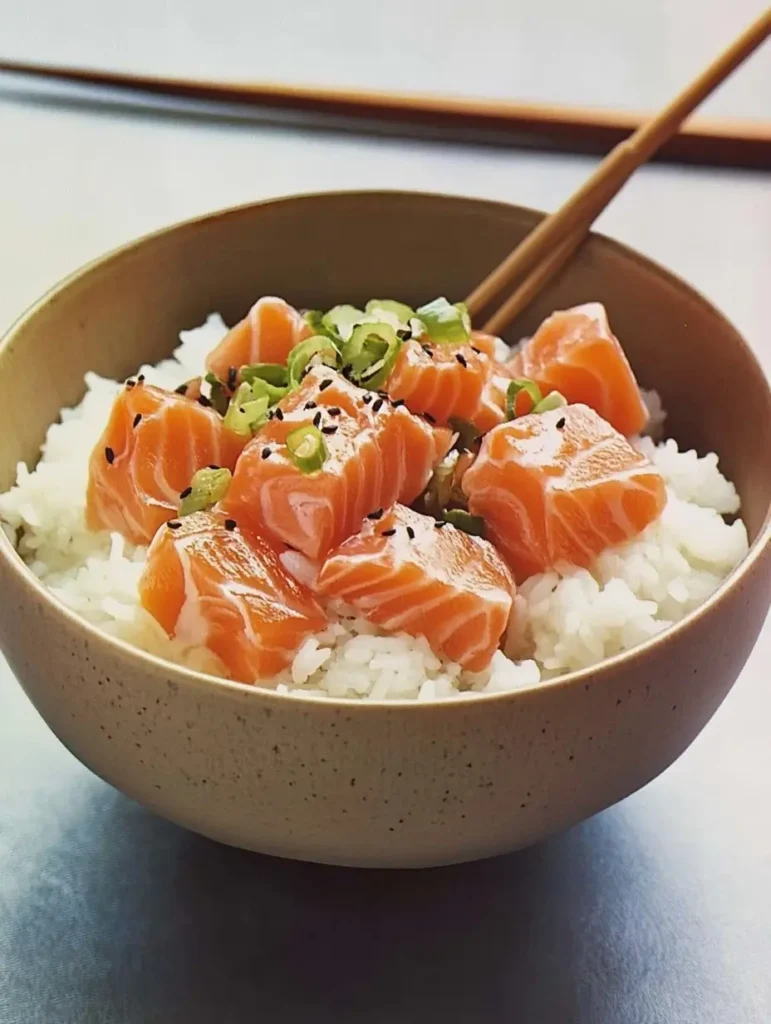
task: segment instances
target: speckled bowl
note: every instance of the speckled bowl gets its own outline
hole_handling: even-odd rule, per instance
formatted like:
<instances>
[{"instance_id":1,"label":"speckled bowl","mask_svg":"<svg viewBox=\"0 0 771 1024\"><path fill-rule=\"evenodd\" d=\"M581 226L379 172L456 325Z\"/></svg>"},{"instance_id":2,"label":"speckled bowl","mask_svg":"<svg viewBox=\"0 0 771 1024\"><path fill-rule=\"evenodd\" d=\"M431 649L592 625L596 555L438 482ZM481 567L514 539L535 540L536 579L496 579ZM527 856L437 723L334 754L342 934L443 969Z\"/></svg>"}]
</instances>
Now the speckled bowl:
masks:
<instances>
[{"instance_id":1,"label":"speckled bowl","mask_svg":"<svg viewBox=\"0 0 771 1024\"><path fill-rule=\"evenodd\" d=\"M530 309L513 336L525 333L552 309L592 299L603 300L643 384L658 387L670 412L669 432L683 443L719 452L725 469L739 489L753 545L748 558L712 599L686 621L639 649L562 680L515 693L447 702L374 704L296 698L200 675L150 657L102 635L66 610L36 582L0 531L0 642L29 698L62 742L93 771L158 814L224 843L287 857L360 866L426 866L478 858L531 844L608 806L649 782L685 750L721 703L754 645L771 600L771 398L764 376L748 347L729 323L698 294L667 272L612 241L594 236L560 280ZM233 322L260 293L278 293L305 307L386 294L413 301L437 294L462 297L542 216L531 210L468 199L389 193L310 195L232 210L162 231L86 267L47 295L8 333L0 352L0 491L12 484L18 459L33 465L46 429L61 407L80 400L86 369L119 378L170 353L180 329L195 326L214 309ZM727 380L741 382L741 408L720 399Z\"/></svg>"}]
</instances>

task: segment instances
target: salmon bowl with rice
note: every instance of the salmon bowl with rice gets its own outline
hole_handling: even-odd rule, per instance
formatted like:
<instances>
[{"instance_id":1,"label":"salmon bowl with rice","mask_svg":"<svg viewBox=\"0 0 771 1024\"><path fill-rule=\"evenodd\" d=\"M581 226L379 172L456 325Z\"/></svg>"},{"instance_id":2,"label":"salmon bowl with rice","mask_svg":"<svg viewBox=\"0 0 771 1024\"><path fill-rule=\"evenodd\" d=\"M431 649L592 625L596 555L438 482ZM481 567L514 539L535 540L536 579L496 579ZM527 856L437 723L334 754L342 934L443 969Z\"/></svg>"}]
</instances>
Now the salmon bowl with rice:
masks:
<instances>
[{"instance_id":1,"label":"salmon bowl with rice","mask_svg":"<svg viewBox=\"0 0 771 1024\"><path fill-rule=\"evenodd\" d=\"M601 303L590 302L554 313L515 348L474 328L463 304L439 298L413 308L392 298L304 311L275 296L263 296L230 328L214 313L198 328L183 332L173 356L118 382L88 372L85 397L50 426L36 467L19 463L15 485L0 497L0 522L22 559L57 599L97 628L161 658L215 676L296 696L373 701L429 701L478 697L537 686L628 651L666 630L703 604L741 562L750 548L736 488L720 471L717 453L683 450L666 433L666 412L655 392L641 389Z\"/></svg>"}]
</instances>

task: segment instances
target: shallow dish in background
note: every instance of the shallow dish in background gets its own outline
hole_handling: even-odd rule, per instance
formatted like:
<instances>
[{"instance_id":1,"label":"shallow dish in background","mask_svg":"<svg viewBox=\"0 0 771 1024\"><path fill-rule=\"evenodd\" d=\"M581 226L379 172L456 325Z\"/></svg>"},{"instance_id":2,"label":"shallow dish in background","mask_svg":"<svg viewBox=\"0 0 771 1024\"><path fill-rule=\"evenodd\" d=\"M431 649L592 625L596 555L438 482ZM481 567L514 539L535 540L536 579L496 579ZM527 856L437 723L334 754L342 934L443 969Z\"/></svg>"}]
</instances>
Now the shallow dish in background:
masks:
<instances>
[{"instance_id":1,"label":"shallow dish in background","mask_svg":"<svg viewBox=\"0 0 771 1024\"><path fill-rule=\"evenodd\" d=\"M526 333L551 311L592 299L602 301L643 386L657 388L669 413L668 432L682 444L716 452L742 497L742 514L754 543L749 556L717 594L685 621L639 649L558 681L507 694L439 703L364 704L289 696L202 676L143 654L107 637L71 614L38 584L3 537L0 548L0 576L6 600L0 622L1 645L27 693L56 734L85 764L129 795L170 819L219 840L263 852L342 864L412 866L446 863L512 850L580 820L635 790L668 766L693 740L730 688L754 643L771 600L768 451L771 446L771 398L763 373L741 337L706 301L670 274L615 243L595 235L559 281L544 292L515 332ZM0 492L10 486L18 459L33 463L49 423L82 396L85 370L117 378L171 353L180 329L193 327L215 308L233 323L259 294L281 294L299 306L318 307L390 293L413 303L437 293L460 298L536 224L541 214L520 208L466 199L398 193L341 193L281 200L234 210L161 231L91 265L53 290L11 330L0 353ZM740 382L742 404L719 401L727 380Z\"/></svg>"}]
</instances>

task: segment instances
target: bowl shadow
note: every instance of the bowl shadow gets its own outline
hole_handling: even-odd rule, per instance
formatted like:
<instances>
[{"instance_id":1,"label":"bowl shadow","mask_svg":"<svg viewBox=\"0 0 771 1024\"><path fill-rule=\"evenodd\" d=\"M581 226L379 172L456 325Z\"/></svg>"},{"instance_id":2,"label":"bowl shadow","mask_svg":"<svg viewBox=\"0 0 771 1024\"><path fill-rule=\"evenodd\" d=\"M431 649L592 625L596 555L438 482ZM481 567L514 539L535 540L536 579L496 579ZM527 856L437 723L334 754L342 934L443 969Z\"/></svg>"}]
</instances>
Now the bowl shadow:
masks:
<instances>
[{"instance_id":1,"label":"bowl shadow","mask_svg":"<svg viewBox=\"0 0 771 1024\"><path fill-rule=\"evenodd\" d=\"M19 992L28 987L30 1003L43 1018L74 1024L100 1007L99 1021L240 1022L259 1012L260 1019L320 1024L353 1021L460 1021L617 1022L618 1007L646 982L650 965L639 932L628 927L649 895L650 876L640 870L640 856L618 807L536 847L508 856L461 866L419 871L363 871L283 861L219 845L162 821L95 780L55 842L43 854L14 915L8 948L14 951L0 990L14 993L13 1012L20 1013ZM47 933L41 950L41 921Z\"/></svg>"}]
</instances>

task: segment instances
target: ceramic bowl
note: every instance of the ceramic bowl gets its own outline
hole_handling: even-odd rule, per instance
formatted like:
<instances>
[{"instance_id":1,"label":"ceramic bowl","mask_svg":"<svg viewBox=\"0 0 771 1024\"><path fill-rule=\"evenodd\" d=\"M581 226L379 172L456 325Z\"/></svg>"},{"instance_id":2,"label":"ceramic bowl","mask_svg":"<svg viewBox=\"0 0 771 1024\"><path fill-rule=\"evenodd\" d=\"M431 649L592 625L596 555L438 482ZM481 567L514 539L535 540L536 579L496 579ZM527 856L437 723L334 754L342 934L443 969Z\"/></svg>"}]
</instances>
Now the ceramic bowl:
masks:
<instances>
[{"instance_id":1,"label":"ceramic bowl","mask_svg":"<svg viewBox=\"0 0 771 1024\"><path fill-rule=\"evenodd\" d=\"M744 563L696 614L639 649L558 681L514 693L446 702L374 704L295 697L206 677L158 660L103 635L71 614L39 585L0 532L0 642L23 688L55 734L88 768L154 812L218 841L279 856L348 865L393 867L437 865L497 854L536 842L624 798L663 771L689 746L726 696L756 640L771 600L771 398L766 380L745 341L707 301L671 274L606 237L593 236L567 270L517 324L510 340L525 334L551 310L594 299L604 302L643 385L658 388L670 413L667 432L683 444L716 451L741 495L753 546ZM399 193L339 194L291 198L235 209L170 228L123 248L78 272L41 300L8 334L0 351L0 491L12 485L18 460L34 463L48 424L82 396L85 370L119 378L170 353L180 329L194 327L215 309L233 323L260 293L280 294L300 306L317 307L384 294L415 302L436 294L462 297L540 220L540 212L470 199ZM724 400L728 381L741 389L741 404Z\"/></svg>"}]
</instances>

